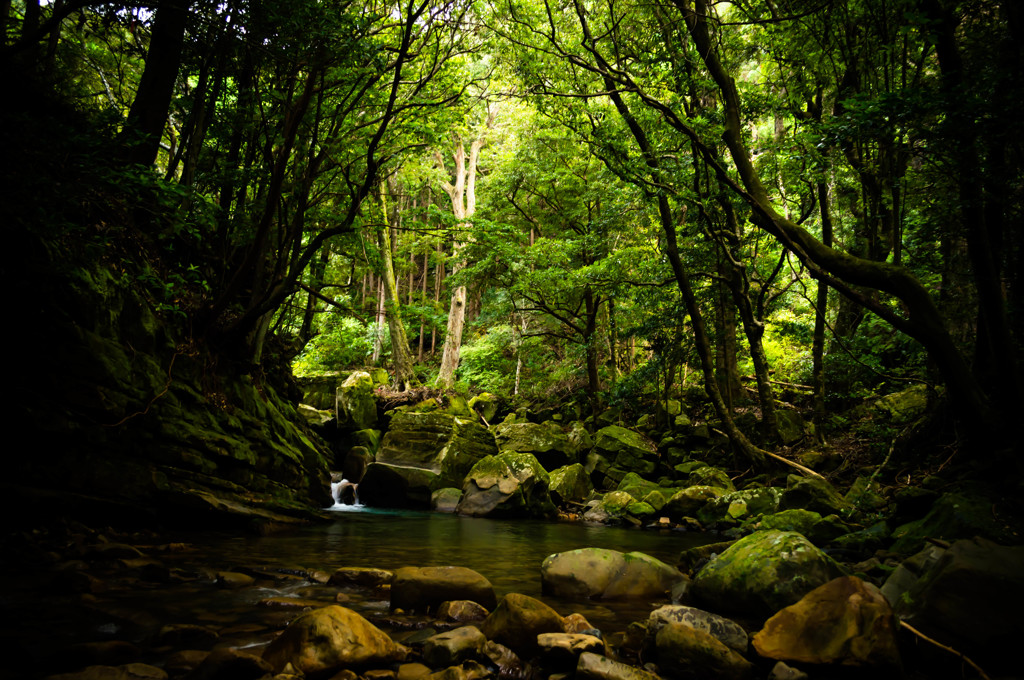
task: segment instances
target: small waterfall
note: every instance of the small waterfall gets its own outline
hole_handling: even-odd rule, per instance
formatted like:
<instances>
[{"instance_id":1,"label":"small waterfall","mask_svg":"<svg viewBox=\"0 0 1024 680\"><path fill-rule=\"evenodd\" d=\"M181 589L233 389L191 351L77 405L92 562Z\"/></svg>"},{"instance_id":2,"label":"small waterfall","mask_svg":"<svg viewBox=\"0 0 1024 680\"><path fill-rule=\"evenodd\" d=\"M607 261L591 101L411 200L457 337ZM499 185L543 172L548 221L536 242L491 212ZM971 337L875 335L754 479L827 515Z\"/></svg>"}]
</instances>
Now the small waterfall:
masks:
<instances>
[{"instance_id":1,"label":"small waterfall","mask_svg":"<svg viewBox=\"0 0 1024 680\"><path fill-rule=\"evenodd\" d=\"M358 492L358 484L349 481L345 479L341 479L340 481L331 483L331 494L334 500L334 505L328 509L335 510L351 510L360 509L364 507L359 501ZM351 489L351 503L345 502L348 489Z\"/></svg>"}]
</instances>

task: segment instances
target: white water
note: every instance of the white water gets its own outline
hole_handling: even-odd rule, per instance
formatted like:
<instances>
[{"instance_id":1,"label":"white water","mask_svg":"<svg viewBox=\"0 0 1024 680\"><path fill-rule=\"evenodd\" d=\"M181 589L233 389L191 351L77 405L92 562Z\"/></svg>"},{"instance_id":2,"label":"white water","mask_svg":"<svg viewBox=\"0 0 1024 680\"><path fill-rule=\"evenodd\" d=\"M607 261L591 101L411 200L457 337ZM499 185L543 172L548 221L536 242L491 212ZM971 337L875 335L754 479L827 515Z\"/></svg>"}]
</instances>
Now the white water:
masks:
<instances>
[{"instance_id":1,"label":"white water","mask_svg":"<svg viewBox=\"0 0 1024 680\"><path fill-rule=\"evenodd\" d=\"M359 502L358 489L358 484L342 479L340 482L331 482L331 494L334 500L334 505L327 510L335 511L354 511L363 509L365 506ZM342 494L346 487L352 487L354 500L354 504L345 504L341 502Z\"/></svg>"}]
</instances>

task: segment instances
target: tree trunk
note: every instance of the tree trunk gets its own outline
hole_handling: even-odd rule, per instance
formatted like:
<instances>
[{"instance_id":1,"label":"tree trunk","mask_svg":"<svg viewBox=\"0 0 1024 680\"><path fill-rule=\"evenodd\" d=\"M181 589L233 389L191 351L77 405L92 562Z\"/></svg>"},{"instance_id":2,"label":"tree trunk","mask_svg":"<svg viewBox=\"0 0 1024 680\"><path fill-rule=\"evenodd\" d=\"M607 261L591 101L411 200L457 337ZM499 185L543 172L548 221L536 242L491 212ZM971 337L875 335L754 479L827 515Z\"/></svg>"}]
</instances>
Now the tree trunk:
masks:
<instances>
[{"instance_id":1,"label":"tree trunk","mask_svg":"<svg viewBox=\"0 0 1024 680\"><path fill-rule=\"evenodd\" d=\"M394 373L393 380L395 385L404 391L410 390L413 374L413 368L406 334L400 311L400 302L394 268L392 235L389 223L385 188L382 187L381 200L384 225L378 229L378 246L383 258L383 267L382 276L385 295L386 316L392 345L391 354Z\"/></svg>"},{"instance_id":2,"label":"tree trunk","mask_svg":"<svg viewBox=\"0 0 1024 680\"><path fill-rule=\"evenodd\" d=\"M127 117L122 135L125 143L125 159L128 163L149 166L155 162L158 154L160 141L166 124L181 60L188 15L191 0L159 4L154 17L151 37L144 68L135 97Z\"/></svg>"},{"instance_id":3,"label":"tree trunk","mask_svg":"<svg viewBox=\"0 0 1024 680\"><path fill-rule=\"evenodd\" d=\"M825 394L826 388L824 362L825 332L828 304L828 286L825 281L817 280L815 320L812 343L812 374L814 422L818 440L823 440L823 427L826 410L825 403ZM822 243L827 247L832 247L833 228L827 184L823 181L817 184L818 201L822 231Z\"/></svg>"}]
</instances>

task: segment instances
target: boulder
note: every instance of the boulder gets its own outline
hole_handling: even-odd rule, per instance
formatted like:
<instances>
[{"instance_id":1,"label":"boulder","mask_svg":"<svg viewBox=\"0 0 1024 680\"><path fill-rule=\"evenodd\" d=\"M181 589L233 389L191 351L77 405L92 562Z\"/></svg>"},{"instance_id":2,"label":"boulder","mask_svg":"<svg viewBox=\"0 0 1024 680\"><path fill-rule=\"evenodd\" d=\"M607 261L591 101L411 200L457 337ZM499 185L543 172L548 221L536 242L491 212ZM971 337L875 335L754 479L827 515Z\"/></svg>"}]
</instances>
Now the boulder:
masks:
<instances>
[{"instance_id":1,"label":"boulder","mask_svg":"<svg viewBox=\"0 0 1024 680\"><path fill-rule=\"evenodd\" d=\"M965 653L991 672L1019 670L1019 665L1008 664L1000 668L1001 660L1010 661L1010 652L1024 637L1024 623L1020 616L1019 603L1024 602L1024 546L1005 547L981 538L955 541L946 551L933 545L902 564L887 580L881 590L898 614L923 632Z\"/></svg>"},{"instance_id":2,"label":"boulder","mask_svg":"<svg viewBox=\"0 0 1024 680\"><path fill-rule=\"evenodd\" d=\"M391 609L415 610L434 609L443 602L450 600L469 600L475 602L488 609L495 607L496 599L492 585L488 580L476 571L464 567L454 566L440 567L404 567L395 571L391 586Z\"/></svg>"},{"instance_id":3,"label":"boulder","mask_svg":"<svg viewBox=\"0 0 1024 680\"><path fill-rule=\"evenodd\" d=\"M503 597L498 605L481 625L481 630L489 640L497 642L510 648L519 655L529 657L539 652L537 637L543 633L564 633L562 617L551 607L537 599L517 593L509 593Z\"/></svg>"},{"instance_id":4,"label":"boulder","mask_svg":"<svg viewBox=\"0 0 1024 680\"><path fill-rule=\"evenodd\" d=\"M307 675L326 674L345 668L388 665L405 657L405 649L354 611L337 605L333 605L301 614L287 626L284 631L267 646L262 656L279 674L288 663L296 670Z\"/></svg>"},{"instance_id":5,"label":"boulder","mask_svg":"<svg viewBox=\"0 0 1024 680\"><path fill-rule=\"evenodd\" d=\"M542 591L546 593L569 598L618 599L657 597L664 596L676 583L685 579L684 575L677 569L643 553L633 552L624 554L614 550L598 548L583 548L547 556L541 566Z\"/></svg>"},{"instance_id":6,"label":"boulder","mask_svg":"<svg viewBox=\"0 0 1024 680\"><path fill-rule=\"evenodd\" d=\"M481 621L485 619L489 613L488 610L476 602L468 600L450 600L439 605L435 616L440 620L446 622L455 622L462 623L474 621Z\"/></svg>"},{"instance_id":7,"label":"boulder","mask_svg":"<svg viewBox=\"0 0 1024 680\"><path fill-rule=\"evenodd\" d=\"M896 636L899 629L899 622L885 598L877 587L854 576L843 576L828 582L811 591L798 601L773 615L753 638L753 646L760 655L771 659L819 664L836 664L894 670L901 666Z\"/></svg>"},{"instance_id":8,"label":"boulder","mask_svg":"<svg viewBox=\"0 0 1024 680\"><path fill-rule=\"evenodd\" d=\"M336 570L328 579L329 584L335 586L342 586L378 587L390 584L394 577L394 573L390 571L371 567L344 567Z\"/></svg>"},{"instance_id":9,"label":"boulder","mask_svg":"<svg viewBox=\"0 0 1024 680\"><path fill-rule=\"evenodd\" d=\"M876 400L871 408L873 414L898 425L905 425L920 417L927 409L928 404L929 388L925 385L915 385L905 390L884 396Z\"/></svg>"},{"instance_id":10,"label":"boulder","mask_svg":"<svg viewBox=\"0 0 1024 680\"><path fill-rule=\"evenodd\" d=\"M532 454L520 452L502 452L495 456L487 456L476 463L466 476L463 488L464 495L457 508L459 514L474 516L513 517L550 517L558 513L549 495L550 476Z\"/></svg>"},{"instance_id":11,"label":"boulder","mask_svg":"<svg viewBox=\"0 0 1024 680\"><path fill-rule=\"evenodd\" d=\"M754 666L742 656L710 634L701 629L692 627L683 623L667 623L659 628L655 636L655 650L660 673L671 678L677 678L681 680L694 680L717 679L727 680L749 678L753 676Z\"/></svg>"},{"instance_id":12,"label":"boulder","mask_svg":"<svg viewBox=\"0 0 1024 680\"><path fill-rule=\"evenodd\" d=\"M491 433L475 420L460 418L441 412L424 413L398 410L394 415L376 456L376 463L429 470L438 476L435 488L450 487L461 487L465 476L476 462L498 452Z\"/></svg>"},{"instance_id":13,"label":"boulder","mask_svg":"<svg viewBox=\"0 0 1024 680\"><path fill-rule=\"evenodd\" d=\"M786 446L791 446L804 437L805 431L805 424L800 414L795 411L787 409L777 409L776 413L779 437L782 443Z\"/></svg>"},{"instance_id":14,"label":"boulder","mask_svg":"<svg viewBox=\"0 0 1024 680\"><path fill-rule=\"evenodd\" d=\"M728 492L719 488L707 486L692 486L678 491L668 499L662 509L662 513L676 521L684 517L695 517L708 501L719 497Z\"/></svg>"},{"instance_id":15,"label":"boulder","mask_svg":"<svg viewBox=\"0 0 1024 680\"><path fill-rule=\"evenodd\" d=\"M585 652L580 655L575 674L576 680L659 680L659 676L639 668L635 668L627 664L610 659L605 656L592 653Z\"/></svg>"},{"instance_id":16,"label":"boulder","mask_svg":"<svg viewBox=\"0 0 1024 680\"><path fill-rule=\"evenodd\" d=\"M550 492L552 500L557 504L568 502L582 503L586 501L594 491L590 478L583 466L578 463L559 468L550 473Z\"/></svg>"},{"instance_id":17,"label":"boulder","mask_svg":"<svg viewBox=\"0 0 1024 680\"><path fill-rule=\"evenodd\" d=\"M372 455L369 450L362 446L354 446L349 450L341 464L341 472L342 478L354 484L360 483L365 475L366 468L372 461Z\"/></svg>"},{"instance_id":18,"label":"boulder","mask_svg":"<svg viewBox=\"0 0 1024 680\"><path fill-rule=\"evenodd\" d=\"M914 554L921 549L927 538L944 539L948 541L979 536L997 541L1012 538L994 518L992 512L991 501L980 497L949 493L941 496L933 504L924 518L897 527L891 535L895 540L890 551L906 555Z\"/></svg>"},{"instance_id":19,"label":"boulder","mask_svg":"<svg viewBox=\"0 0 1024 680\"><path fill-rule=\"evenodd\" d=\"M704 631L731 649L741 654L746 652L748 644L748 637L746 631L737 623L731 620L697 608L680 605L665 605L653 611L647 621L647 636L654 636L663 626L671 624L681 624Z\"/></svg>"},{"instance_id":20,"label":"boulder","mask_svg":"<svg viewBox=\"0 0 1024 680\"><path fill-rule=\"evenodd\" d=\"M756 532L737 541L697 572L694 581L694 592L698 600L721 610L767 616L784 607L794 603L811 590L843 574L838 564L798 533L768 530Z\"/></svg>"},{"instance_id":21,"label":"boulder","mask_svg":"<svg viewBox=\"0 0 1024 680\"><path fill-rule=\"evenodd\" d=\"M367 466L365 474L359 486L360 501L367 506L380 507L422 509L429 509L433 489L440 485L439 475L431 470L375 462Z\"/></svg>"},{"instance_id":22,"label":"boulder","mask_svg":"<svg viewBox=\"0 0 1024 680\"><path fill-rule=\"evenodd\" d=\"M339 425L354 430L361 430L375 427L377 423L377 405L374 393L374 384L369 372L357 371L349 375L338 388L337 395L337 409Z\"/></svg>"},{"instance_id":23,"label":"boulder","mask_svg":"<svg viewBox=\"0 0 1024 680\"><path fill-rule=\"evenodd\" d=\"M816 512L823 516L831 514L846 515L852 511L852 507L836 490L833 486L824 479L797 475L789 475L787 479L787 487L779 501L779 510L794 509L803 509Z\"/></svg>"},{"instance_id":24,"label":"boulder","mask_svg":"<svg viewBox=\"0 0 1024 680\"><path fill-rule=\"evenodd\" d=\"M596 434L594 448L595 452L609 461L612 465L603 473L617 484L628 472L634 472L642 477L651 475L656 471L659 458L656 446L650 439L636 432L617 425L610 425L600 429Z\"/></svg>"},{"instance_id":25,"label":"boulder","mask_svg":"<svg viewBox=\"0 0 1024 680\"><path fill-rule=\"evenodd\" d=\"M731 492L709 500L698 512L697 517L704 525L708 526L719 523L734 524L762 514L770 514L777 511L783 490L775 487L763 487Z\"/></svg>"},{"instance_id":26,"label":"boulder","mask_svg":"<svg viewBox=\"0 0 1024 680\"><path fill-rule=\"evenodd\" d=\"M432 493L430 505L431 509L437 512L452 513L456 512L458 504L462 497L462 490L455 488L442 488Z\"/></svg>"},{"instance_id":27,"label":"boulder","mask_svg":"<svg viewBox=\"0 0 1024 680\"><path fill-rule=\"evenodd\" d=\"M844 500L857 510L867 511L871 512L880 510L884 508L888 505L888 501L878 493L878 483L872 484L871 477L857 477L844 497Z\"/></svg>"},{"instance_id":28,"label":"boulder","mask_svg":"<svg viewBox=\"0 0 1024 680\"><path fill-rule=\"evenodd\" d=\"M743 529L758 530L772 529L782 531L794 531L803 535L816 545L823 546L850 531L836 515L822 517L819 513L802 509L790 509L762 516L758 520L743 524Z\"/></svg>"},{"instance_id":29,"label":"boulder","mask_svg":"<svg viewBox=\"0 0 1024 680\"><path fill-rule=\"evenodd\" d=\"M576 462L574 449L568 438L558 430L526 421L525 423L504 423L493 427L495 441L500 452L509 451L531 453L548 472Z\"/></svg>"},{"instance_id":30,"label":"boulder","mask_svg":"<svg viewBox=\"0 0 1024 680\"><path fill-rule=\"evenodd\" d=\"M604 653L605 647L603 640L593 635L577 633L543 633L538 636L537 641L540 652L542 665L546 667L558 670L572 670L577 666L579 657L582 653Z\"/></svg>"},{"instance_id":31,"label":"boulder","mask_svg":"<svg viewBox=\"0 0 1024 680\"><path fill-rule=\"evenodd\" d=\"M476 656L487 641L483 633L475 626L468 625L433 635L424 641L422 651L423 658L429 665L435 668L442 668L460 663Z\"/></svg>"},{"instance_id":32,"label":"boulder","mask_svg":"<svg viewBox=\"0 0 1024 680\"><path fill-rule=\"evenodd\" d=\"M471 398L468 403L468 407L474 412L481 416L487 423L493 423L498 410L498 398L492 394L485 392Z\"/></svg>"},{"instance_id":33,"label":"boulder","mask_svg":"<svg viewBox=\"0 0 1024 680\"><path fill-rule=\"evenodd\" d=\"M703 466L691 472L688 476L686 482L686 486L699 486L712 487L724 490L724 492L730 492L735 491L735 487L733 483L726 472L722 469L710 466Z\"/></svg>"},{"instance_id":34,"label":"boulder","mask_svg":"<svg viewBox=\"0 0 1024 680\"><path fill-rule=\"evenodd\" d=\"M571 423L567 437L577 459L582 461L584 455L592 449L594 445L594 441L592 436L583 423L579 421L575 421Z\"/></svg>"},{"instance_id":35,"label":"boulder","mask_svg":"<svg viewBox=\"0 0 1024 680\"><path fill-rule=\"evenodd\" d=\"M227 648L214 649L188 676L190 680L257 680L273 673L273 668L269 662L260 657L242 650Z\"/></svg>"}]
</instances>

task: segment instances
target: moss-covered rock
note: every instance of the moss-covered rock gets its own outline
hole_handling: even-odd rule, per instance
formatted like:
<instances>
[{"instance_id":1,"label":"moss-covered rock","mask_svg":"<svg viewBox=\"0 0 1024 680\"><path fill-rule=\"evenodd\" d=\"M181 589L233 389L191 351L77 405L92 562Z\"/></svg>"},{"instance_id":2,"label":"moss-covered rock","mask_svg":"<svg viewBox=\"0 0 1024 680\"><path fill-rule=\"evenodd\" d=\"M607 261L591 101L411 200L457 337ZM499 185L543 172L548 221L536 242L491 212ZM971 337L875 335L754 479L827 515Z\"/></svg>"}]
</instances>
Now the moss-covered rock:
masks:
<instances>
[{"instance_id":1,"label":"moss-covered rock","mask_svg":"<svg viewBox=\"0 0 1024 680\"><path fill-rule=\"evenodd\" d=\"M710 606L727 611L766 616L795 602L815 588L842 574L841 567L799 533L766 530L756 532L736 542L702 568L694 578L694 591L699 600Z\"/></svg>"},{"instance_id":2,"label":"moss-covered rock","mask_svg":"<svg viewBox=\"0 0 1024 680\"><path fill-rule=\"evenodd\" d=\"M891 551L907 555L912 554L921 549L928 537L949 540L979 536L995 540L1005 540L1009 538L1006 529L996 521L992 514L990 501L980 497L949 493L941 496L932 506L925 518L904 524L893 530L892 537L896 540L891 547Z\"/></svg>"},{"instance_id":3,"label":"moss-covered rock","mask_svg":"<svg viewBox=\"0 0 1024 680\"><path fill-rule=\"evenodd\" d=\"M550 473L550 491L553 501L558 504L569 502L581 503L587 500L593 491L593 487L589 475L580 463L559 468Z\"/></svg>"},{"instance_id":4,"label":"moss-covered rock","mask_svg":"<svg viewBox=\"0 0 1024 680\"><path fill-rule=\"evenodd\" d=\"M468 403L469 408L474 412L478 414L488 423L493 424L496 415L499 407L499 402L497 397L489 393L485 392L471 398Z\"/></svg>"},{"instance_id":5,"label":"moss-covered rock","mask_svg":"<svg viewBox=\"0 0 1024 680\"><path fill-rule=\"evenodd\" d=\"M349 375L338 389L338 424L356 430L369 429L375 427L377 423L377 404L374 392L374 382L369 373L361 371L356 371Z\"/></svg>"},{"instance_id":6,"label":"moss-covered rock","mask_svg":"<svg viewBox=\"0 0 1024 680\"><path fill-rule=\"evenodd\" d=\"M704 525L723 524L737 524L750 518L763 514L770 514L777 511L783 490L775 487L764 487L736 491L708 500L698 512L697 517Z\"/></svg>"},{"instance_id":7,"label":"moss-covered rock","mask_svg":"<svg viewBox=\"0 0 1024 680\"><path fill-rule=\"evenodd\" d=\"M612 425L602 428L596 433L594 451L612 463L605 473L616 485L628 472L634 472L642 477L650 476L656 471L659 458L656 446L651 440L636 432L617 425Z\"/></svg>"},{"instance_id":8,"label":"moss-covered rock","mask_svg":"<svg viewBox=\"0 0 1024 680\"><path fill-rule=\"evenodd\" d=\"M725 471L719 468L704 465L690 472L686 480L686 486L690 487L697 486L701 486L714 487L728 492L735 491L735 486Z\"/></svg>"},{"instance_id":9,"label":"moss-covered rock","mask_svg":"<svg viewBox=\"0 0 1024 680\"><path fill-rule=\"evenodd\" d=\"M887 395L876 400L870 409L875 415L898 425L904 425L911 422L924 414L928 407L929 389L927 385L915 385L900 392Z\"/></svg>"},{"instance_id":10,"label":"moss-covered rock","mask_svg":"<svg viewBox=\"0 0 1024 680\"><path fill-rule=\"evenodd\" d=\"M709 486L691 486L675 493L660 510L673 520L678 520L684 517L696 517L704 506L711 500L723 496L726 492L725 490Z\"/></svg>"},{"instance_id":11,"label":"moss-covered rock","mask_svg":"<svg viewBox=\"0 0 1024 680\"><path fill-rule=\"evenodd\" d=\"M500 451L526 452L534 455L544 468L550 471L576 462L574 449L568 438L556 428L551 428L543 425L526 422L527 423L499 424L493 428L495 441Z\"/></svg>"},{"instance_id":12,"label":"moss-covered rock","mask_svg":"<svg viewBox=\"0 0 1024 680\"><path fill-rule=\"evenodd\" d=\"M597 548L585 548L549 555L540 566L543 592L553 595L574 598L619 599L657 597L662 596L685 577L675 568L645 554L636 552L624 554L613 550Z\"/></svg>"},{"instance_id":13,"label":"moss-covered rock","mask_svg":"<svg viewBox=\"0 0 1024 680\"><path fill-rule=\"evenodd\" d=\"M528 453L506 451L494 456L487 456L476 463L466 476L463 488L464 495L457 509L458 513L473 516L514 517L550 517L558 513L549 494L550 476L533 455Z\"/></svg>"},{"instance_id":14,"label":"moss-covered rock","mask_svg":"<svg viewBox=\"0 0 1024 680\"><path fill-rule=\"evenodd\" d=\"M789 475L787 479L787 487L779 502L779 510L794 509L805 509L824 515L834 514L847 515L853 510L852 506L844 499L830 483L823 479L815 477L806 477L798 475Z\"/></svg>"}]
</instances>

